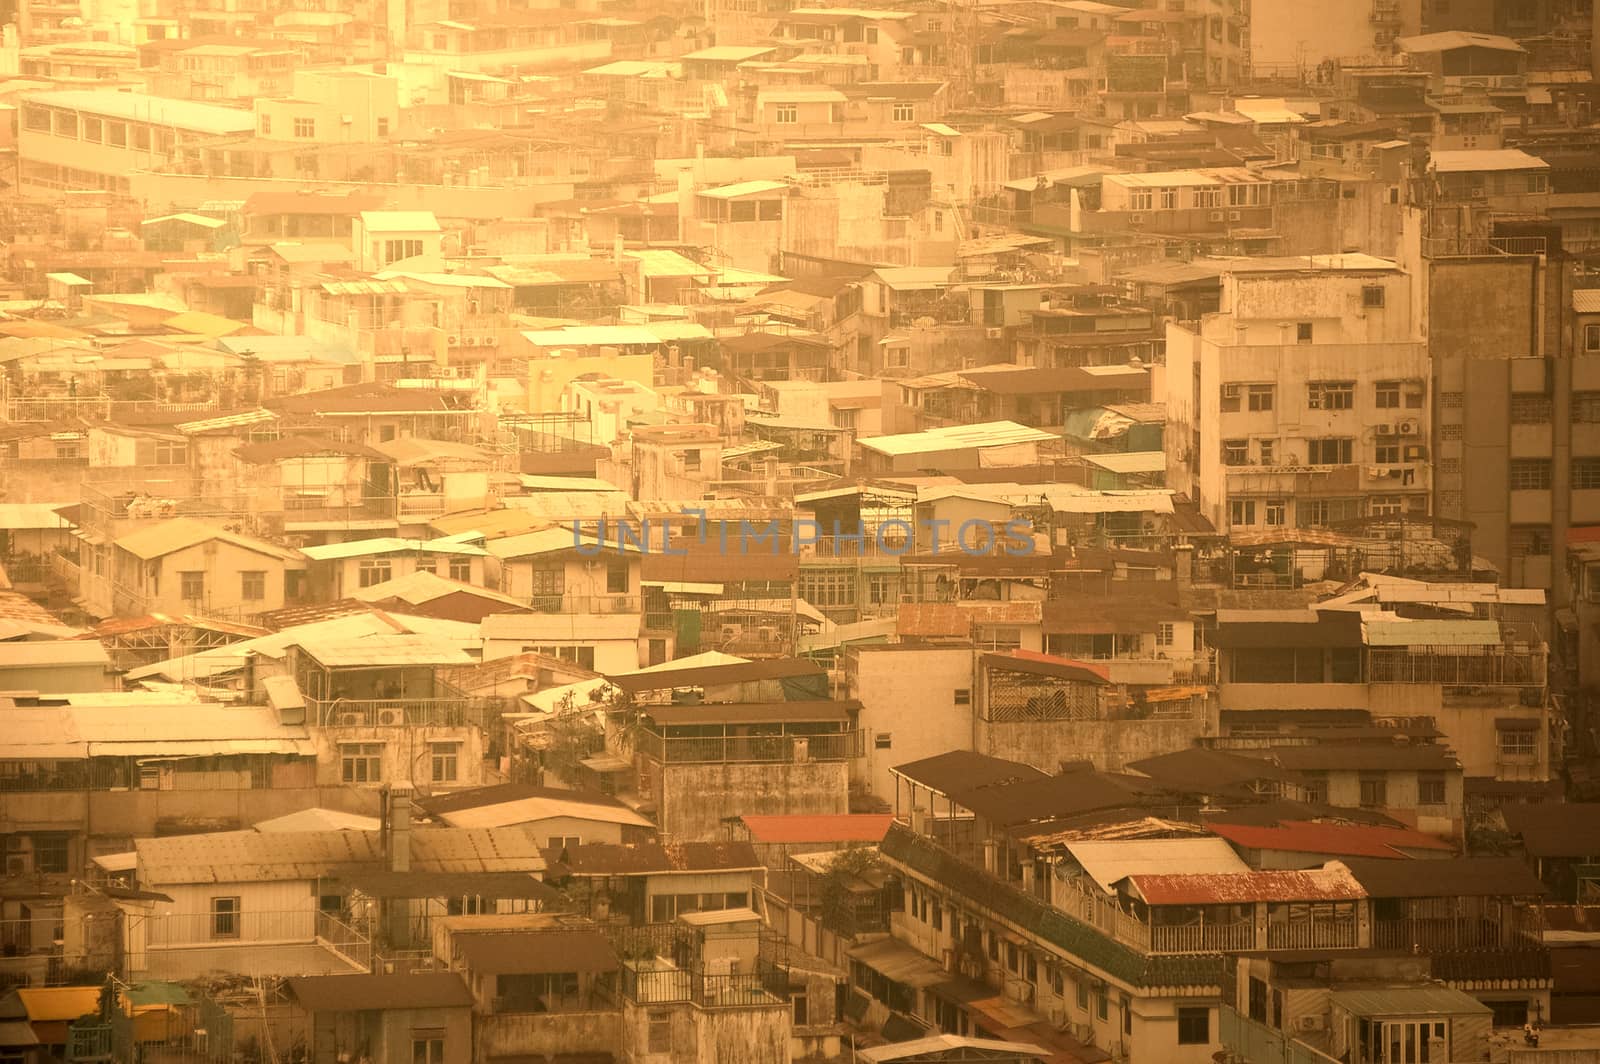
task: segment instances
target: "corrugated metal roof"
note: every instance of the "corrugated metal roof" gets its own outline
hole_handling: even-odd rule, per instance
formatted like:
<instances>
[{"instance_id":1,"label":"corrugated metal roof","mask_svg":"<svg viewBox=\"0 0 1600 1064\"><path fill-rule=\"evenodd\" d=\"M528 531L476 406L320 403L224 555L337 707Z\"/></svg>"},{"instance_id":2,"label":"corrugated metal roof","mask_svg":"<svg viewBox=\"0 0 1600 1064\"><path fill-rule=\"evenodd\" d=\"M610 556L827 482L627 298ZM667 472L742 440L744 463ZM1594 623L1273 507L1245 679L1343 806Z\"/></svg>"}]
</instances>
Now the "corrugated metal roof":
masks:
<instances>
[{"instance_id":1,"label":"corrugated metal roof","mask_svg":"<svg viewBox=\"0 0 1600 1064\"><path fill-rule=\"evenodd\" d=\"M774 53L778 49L768 46L751 46L725 45L709 47L685 54L678 58L683 61L743 62Z\"/></svg>"},{"instance_id":2,"label":"corrugated metal roof","mask_svg":"<svg viewBox=\"0 0 1600 1064\"><path fill-rule=\"evenodd\" d=\"M750 833L753 842L763 844L805 844L835 842L880 842L894 821L893 814L834 814L830 815L745 815L740 818Z\"/></svg>"},{"instance_id":3,"label":"corrugated metal roof","mask_svg":"<svg viewBox=\"0 0 1600 1064\"><path fill-rule=\"evenodd\" d=\"M234 753L274 753L305 756L315 752L304 727L283 725L272 710L255 708L227 708L191 703L176 705L139 705L135 711L123 704L42 707L16 707L6 714L7 749L13 757L25 759L75 759L95 756L204 756Z\"/></svg>"},{"instance_id":4,"label":"corrugated metal roof","mask_svg":"<svg viewBox=\"0 0 1600 1064\"><path fill-rule=\"evenodd\" d=\"M486 556L489 552L482 547L455 537L444 537L428 540L382 537L304 547L303 554L315 561L337 560L397 553L431 553L476 556Z\"/></svg>"},{"instance_id":5,"label":"corrugated metal roof","mask_svg":"<svg viewBox=\"0 0 1600 1064\"><path fill-rule=\"evenodd\" d=\"M1128 879L1137 895L1150 905L1231 905L1267 901L1328 901L1357 900L1367 896L1360 883L1342 866L1336 864L1328 868L1299 871L1263 871L1238 874L1183 874L1135 875Z\"/></svg>"},{"instance_id":6,"label":"corrugated metal roof","mask_svg":"<svg viewBox=\"0 0 1600 1064\"><path fill-rule=\"evenodd\" d=\"M484 828L536 823L558 817L648 828L654 828L653 823L625 806L612 802L603 803L584 801L576 794L570 799L544 795L442 812L439 816L450 826L465 828Z\"/></svg>"},{"instance_id":7,"label":"corrugated metal roof","mask_svg":"<svg viewBox=\"0 0 1600 1064\"><path fill-rule=\"evenodd\" d=\"M590 346L605 346L658 345L663 341L654 333L644 326L604 325L570 327L552 330L527 331L520 334L536 348L556 348Z\"/></svg>"},{"instance_id":8,"label":"corrugated metal roof","mask_svg":"<svg viewBox=\"0 0 1600 1064\"><path fill-rule=\"evenodd\" d=\"M1572 294L1572 306L1574 311L1580 313L1600 313L1600 289L1575 289Z\"/></svg>"},{"instance_id":9,"label":"corrugated metal roof","mask_svg":"<svg viewBox=\"0 0 1600 1064\"><path fill-rule=\"evenodd\" d=\"M1430 168L1439 173L1517 171L1522 170L1549 170L1549 164L1543 160L1519 149L1480 149L1476 150L1432 151L1430 155Z\"/></svg>"},{"instance_id":10,"label":"corrugated metal roof","mask_svg":"<svg viewBox=\"0 0 1600 1064\"><path fill-rule=\"evenodd\" d=\"M722 199L731 199L760 193L787 190L790 186L783 181L753 180L707 189L700 190L697 194L703 197Z\"/></svg>"},{"instance_id":11,"label":"corrugated metal roof","mask_svg":"<svg viewBox=\"0 0 1600 1064\"><path fill-rule=\"evenodd\" d=\"M594 614L588 613L535 613L493 614L484 617L481 624L483 638L487 641L503 640L546 643L599 640L633 640L639 636L642 618L639 613Z\"/></svg>"},{"instance_id":12,"label":"corrugated metal roof","mask_svg":"<svg viewBox=\"0 0 1600 1064\"><path fill-rule=\"evenodd\" d=\"M1084 870L1104 891L1111 892L1115 883L1133 875L1184 874L1240 875L1249 873L1249 868L1222 838L1201 839L1165 839L1110 841L1081 841L1069 843L1065 847Z\"/></svg>"},{"instance_id":13,"label":"corrugated metal roof","mask_svg":"<svg viewBox=\"0 0 1600 1064\"><path fill-rule=\"evenodd\" d=\"M1464 992L1451 987L1440 984L1425 986L1390 986L1362 989L1333 990L1329 996L1332 1004L1355 1016L1362 1017L1427 1017L1469 1015L1489 1015L1493 1009Z\"/></svg>"},{"instance_id":14,"label":"corrugated metal roof","mask_svg":"<svg viewBox=\"0 0 1600 1064\"><path fill-rule=\"evenodd\" d=\"M1009 421L997 421L970 425L955 425L913 433L860 438L857 442L863 447L888 456L923 454L975 448L1010 446L1022 443L1041 442L1059 439L1055 434Z\"/></svg>"},{"instance_id":15,"label":"corrugated metal roof","mask_svg":"<svg viewBox=\"0 0 1600 1064\"><path fill-rule=\"evenodd\" d=\"M431 636L415 634L389 634L351 640L303 642L298 644L302 652L325 667L358 667L475 664L480 658L468 652L467 644L449 644Z\"/></svg>"},{"instance_id":16,"label":"corrugated metal roof","mask_svg":"<svg viewBox=\"0 0 1600 1064\"><path fill-rule=\"evenodd\" d=\"M25 101L96 115L209 134L254 132L256 126L255 114L250 111L151 95L111 90L64 90L27 94Z\"/></svg>"},{"instance_id":17,"label":"corrugated metal roof","mask_svg":"<svg viewBox=\"0 0 1600 1064\"><path fill-rule=\"evenodd\" d=\"M1166 472L1166 457L1163 451L1141 452L1086 454L1083 457L1085 461L1102 469L1119 474L1128 474Z\"/></svg>"},{"instance_id":18,"label":"corrugated metal roof","mask_svg":"<svg viewBox=\"0 0 1600 1064\"><path fill-rule=\"evenodd\" d=\"M1379 825L1285 821L1275 825L1208 823L1208 828L1218 836L1246 849L1344 856L1404 858L1407 850L1425 850L1449 853L1454 849L1444 841L1409 828Z\"/></svg>"},{"instance_id":19,"label":"corrugated metal roof","mask_svg":"<svg viewBox=\"0 0 1600 1064\"><path fill-rule=\"evenodd\" d=\"M1490 620L1419 620L1386 618L1382 620L1368 620L1363 623L1364 641L1370 646L1500 646L1503 641L1499 622Z\"/></svg>"}]
</instances>

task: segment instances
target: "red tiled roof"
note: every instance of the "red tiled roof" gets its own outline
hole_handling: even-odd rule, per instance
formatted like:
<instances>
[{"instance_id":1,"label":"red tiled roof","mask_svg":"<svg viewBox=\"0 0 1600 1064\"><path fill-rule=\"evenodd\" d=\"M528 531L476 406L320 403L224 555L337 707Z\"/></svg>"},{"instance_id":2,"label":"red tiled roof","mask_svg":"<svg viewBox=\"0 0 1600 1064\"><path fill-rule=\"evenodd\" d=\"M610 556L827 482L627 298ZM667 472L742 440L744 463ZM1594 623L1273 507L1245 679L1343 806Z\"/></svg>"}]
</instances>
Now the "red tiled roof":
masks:
<instances>
[{"instance_id":1,"label":"red tiled roof","mask_svg":"<svg viewBox=\"0 0 1600 1064\"><path fill-rule=\"evenodd\" d=\"M1159 874L1130 876L1129 881L1149 905L1226 905L1284 901L1336 901L1355 900L1368 896L1358 881L1344 868L1336 866L1331 868L1300 871L1263 871L1244 874Z\"/></svg>"},{"instance_id":2,"label":"red tiled roof","mask_svg":"<svg viewBox=\"0 0 1600 1064\"><path fill-rule=\"evenodd\" d=\"M1250 849L1365 857L1404 858L1403 850L1429 850L1449 852L1453 849L1448 843L1410 828L1354 824L1336 824L1305 821L1285 821L1275 826L1208 823L1209 830L1236 845Z\"/></svg>"},{"instance_id":3,"label":"red tiled roof","mask_svg":"<svg viewBox=\"0 0 1600 1064\"><path fill-rule=\"evenodd\" d=\"M837 814L833 815L744 815L741 819L750 833L752 842L765 844L853 842L881 842L894 820L893 814Z\"/></svg>"}]
</instances>

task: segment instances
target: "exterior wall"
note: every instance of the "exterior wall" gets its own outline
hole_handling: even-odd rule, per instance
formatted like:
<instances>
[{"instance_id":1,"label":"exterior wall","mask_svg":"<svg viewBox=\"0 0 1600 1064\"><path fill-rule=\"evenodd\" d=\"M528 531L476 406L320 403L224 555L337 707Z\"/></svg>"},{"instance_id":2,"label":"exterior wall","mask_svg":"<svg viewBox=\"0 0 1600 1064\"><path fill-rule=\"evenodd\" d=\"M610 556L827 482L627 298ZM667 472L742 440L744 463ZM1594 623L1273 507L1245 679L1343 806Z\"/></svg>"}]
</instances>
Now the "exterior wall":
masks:
<instances>
[{"instance_id":1,"label":"exterior wall","mask_svg":"<svg viewBox=\"0 0 1600 1064\"><path fill-rule=\"evenodd\" d=\"M1344 0L1322 6L1314 26L1306 24L1304 7L1291 0L1252 0L1250 7L1250 66L1259 76L1288 71L1311 72L1324 60L1389 55L1393 46L1376 42L1374 31L1379 28L1372 19L1373 5L1367 0ZM1421 0L1403 0L1395 6L1394 21L1380 28L1404 36L1421 32Z\"/></svg>"},{"instance_id":2,"label":"exterior wall","mask_svg":"<svg viewBox=\"0 0 1600 1064\"><path fill-rule=\"evenodd\" d=\"M996 757L1023 762L1051 774L1059 772L1062 762L1087 759L1103 772L1121 772L1129 762L1191 747L1197 737L1216 732L1206 716L1185 720L1092 720L1015 724L992 724L980 721L976 724L978 752Z\"/></svg>"},{"instance_id":3,"label":"exterior wall","mask_svg":"<svg viewBox=\"0 0 1600 1064\"><path fill-rule=\"evenodd\" d=\"M283 608L285 560L272 555L261 554L223 540L212 540L154 559L159 577L155 586L138 582L138 575L114 564L114 578L119 584L115 598L115 611L119 616L158 612L185 614L201 609L212 616L251 614ZM186 600L181 593L183 572L204 572L204 597L198 601ZM241 571L264 571L264 598L258 599L243 598ZM118 551L113 559L135 563L131 555Z\"/></svg>"},{"instance_id":4,"label":"exterior wall","mask_svg":"<svg viewBox=\"0 0 1600 1064\"><path fill-rule=\"evenodd\" d=\"M705 763L652 766L652 772L660 778L656 784L658 819L662 834L676 841L714 840L724 836L726 818L742 815L842 814L848 812L849 764L841 761L797 763Z\"/></svg>"},{"instance_id":5,"label":"exterior wall","mask_svg":"<svg viewBox=\"0 0 1600 1064\"><path fill-rule=\"evenodd\" d=\"M183 884L145 884L171 898L172 902L156 902L145 920L129 920L130 953L140 953L135 944L151 949L220 944L305 942L314 939L318 898L309 879L266 882ZM237 935L216 935L212 912L213 898L238 898Z\"/></svg>"},{"instance_id":6,"label":"exterior wall","mask_svg":"<svg viewBox=\"0 0 1600 1064\"><path fill-rule=\"evenodd\" d=\"M955 691L974 688L974 652L970 647L943 649L874 651L863 647L858 653L852 696L863 703L858 719L866 750L854 773L876 796L892 802L896 789L891 767L954 750L972 749L974 738L973 706L955 704ZM882 736L888 736L888 745L879 747Z\"/></svg>"},{"instance_id":7,"label":"exterior wall","mask_svg":"<svg viewBox=\"0 0 1600 1064\"><path fill-rule=\"evenodd\" d=\"M615 1056L620 1053L623 1032L618 1010L590 1011L501 1014L479 1017L477 1028L477 1060L490 1060L503 1057L553 1058L571 1054L604 1054Z\"/></svg>"},{"instance_id":8,"label":"exterior wall","mask_svg":"<svg viewBox=\"0 0 1600 1064\"><path fill-rule=\"evenodd\" d=\"M561 649L580 647L592 648L594 655L594 670L603 673L615 673L632 671L640 667L640 647L638 638L616 639L595 639L551 634L553 635L510 640L485 639L483 658L489 660L523 653L534 647L554 647ZM559 628L561 623L558 618L552 627Z\"/></svg>"},{"instance_id":9,"label":"exterior wall","mask_svg":"<svg viewBox=\"0 0 1600 1064\"><path fill-rule=\"evenodd\" d=\"M537 349L518 336L509 348L502 348L503 356L510 358L526 358L529 374L526 409L531 412L546 412L564 409L563 396L575 378L595 373L602 378L630 381L648 388L653 386L654 362L652 355L622 353L613 348L587 346L564 350Z\"/></svg>"},{"instance_id":10,"label":"exterior wall","mask_svg":"<svg viewBox=\"0 0 1600 1064\"><path fill-rule=\"evenodd\" d=\"M356 727L312 728L312 739L316 746L317 784L323 786L375 791L385 783L408 782L437 789L464 788L483 784L484 733L475 726L444 727L405 726L401 727ZM342 783L341 745L382 743L381 778L360 783ZM457 778L453 780L433 780L430 744L457 743Z\"/></svg>"}]
</instances>

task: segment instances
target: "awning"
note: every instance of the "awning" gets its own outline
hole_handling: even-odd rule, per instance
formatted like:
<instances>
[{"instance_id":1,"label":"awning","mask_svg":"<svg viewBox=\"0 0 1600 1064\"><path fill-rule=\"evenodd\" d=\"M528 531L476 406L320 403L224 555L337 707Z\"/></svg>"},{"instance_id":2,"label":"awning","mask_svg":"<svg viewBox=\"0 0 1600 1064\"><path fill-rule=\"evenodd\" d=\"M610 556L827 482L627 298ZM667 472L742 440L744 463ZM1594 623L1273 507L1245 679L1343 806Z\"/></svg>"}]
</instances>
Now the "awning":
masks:
<instances>
[{"instance_id":1,"label":"awning","mask_svg":"<svg viewBox=\"0 0 1600 1064\"><path fill-rule=\"evenodd\" d=\"M848 955L892 981L915 988L925 988L949 980L949 974L938 964L910 947L892 939L884 939L849 950Z\"/></svg>"}]
</instances>

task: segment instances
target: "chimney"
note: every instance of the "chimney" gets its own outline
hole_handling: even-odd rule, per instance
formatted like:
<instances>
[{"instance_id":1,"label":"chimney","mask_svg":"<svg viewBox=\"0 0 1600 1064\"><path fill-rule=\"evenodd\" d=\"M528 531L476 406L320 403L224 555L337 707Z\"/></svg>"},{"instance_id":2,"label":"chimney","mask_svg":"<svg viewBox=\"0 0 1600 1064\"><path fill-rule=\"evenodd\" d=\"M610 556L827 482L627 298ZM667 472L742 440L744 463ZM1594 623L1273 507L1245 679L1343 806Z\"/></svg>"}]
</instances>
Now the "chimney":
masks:
<instances>
[{"instance_id":1,"label":"chimney","mask_svg":"<svg viewBox=\"0 0 1600 1064\"><path fill-rule=\"evenodd\" d=\"M1174 546L1175 568L1175 580L1180 590L1185 590L1192 586L1192 564L1194 549L1193 544L1181 543Z\"/></svg>"},{"instance_id":2,"label":"chimney","mask_svg":"<svg viewBox=\"0 0 1600 1064\"><path fill-rule=\"evenodd\" d=\"M385 787L382 821L384 852L388 870L392 872L406 872L410 870L410 842L413 792L410 783L397 783Z\"/></svg>"}]
</instances>

